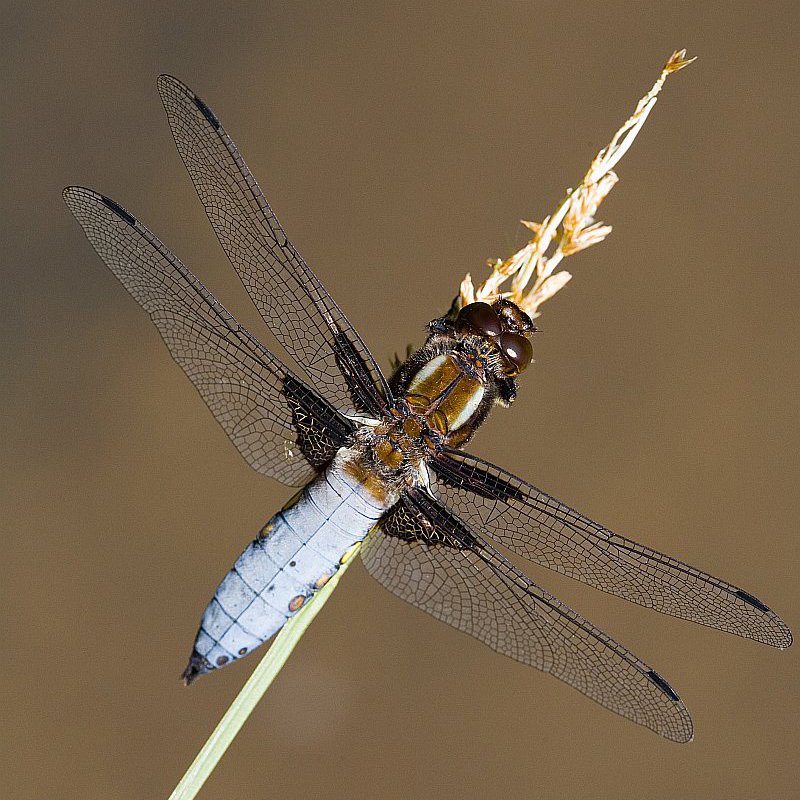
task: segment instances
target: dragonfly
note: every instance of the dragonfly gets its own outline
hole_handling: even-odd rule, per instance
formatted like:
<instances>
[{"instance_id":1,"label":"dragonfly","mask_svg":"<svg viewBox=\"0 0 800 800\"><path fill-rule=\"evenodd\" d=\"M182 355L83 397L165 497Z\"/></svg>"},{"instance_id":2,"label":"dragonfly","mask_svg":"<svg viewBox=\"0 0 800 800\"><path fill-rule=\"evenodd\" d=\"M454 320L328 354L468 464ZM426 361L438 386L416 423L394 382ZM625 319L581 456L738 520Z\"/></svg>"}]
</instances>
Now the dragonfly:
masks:
<instances>
[{"instance_id":1,"label":"dragonfly","mask_svg":"<svg viewBox=\"0 0 800 800\"><path fill-rule=\"evenodd\" d=\"M288 367L237 321L170 250L138 218L107 196L75 185L64 189L64 200L99 256L152 319L171 353L247 463L259 473L300 491L262 528L218 586L203 615L184 678L186 683L245 657L269 639L329 580L358 543L365 569L390 592L506 656L558 678L606 708L675 742L688 742L693 736L692 720L680 696L658 672L524 574L497 547L640 606L783 649L792 643L791 631L778 615L751 593L607 529L519 477L464 450L492 409L513 404L521 375L531 361L534 324L510 299L451 306L447 314L429 322L425 343L386 377L359 334L288 238L229 134L206 103L178 79L162 74L157 84L177 148L219 241L258 311L298 370Z\"/></svg>"}]
</instances>

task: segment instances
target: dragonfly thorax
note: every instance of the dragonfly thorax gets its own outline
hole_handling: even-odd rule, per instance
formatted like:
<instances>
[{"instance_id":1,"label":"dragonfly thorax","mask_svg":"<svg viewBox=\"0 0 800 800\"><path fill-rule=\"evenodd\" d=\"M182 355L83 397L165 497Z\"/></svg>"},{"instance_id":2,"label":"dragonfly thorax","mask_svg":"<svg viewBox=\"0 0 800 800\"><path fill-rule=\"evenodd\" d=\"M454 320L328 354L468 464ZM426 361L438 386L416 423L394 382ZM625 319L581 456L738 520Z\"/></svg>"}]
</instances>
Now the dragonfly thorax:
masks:
<instances>
[{"instance_id":1,"label":"dragonfly thorax","mask_svg":"<svg viewBox=\"0 0 800 800\"><path fill-rule=\"evenodd\" d=\"M453 352L436 355L419 369L410 380L405 397L410 406L426 417L435 428L445 435L457 431L470 421L480 406L486 392L487 372L490 368L487 358L479 351L460 353Z\"/></svg>"},{"instance_id":2,"label":"dragonfly thorax","mask_svg":"<svg viewBox=\"0 0 800 800\"><path fill-rule=\"evenodd\" d=\"M439 432L447 446L460 447L468 441L496 403L508 406L516 396L516 376L528 366L532 357L532 349L526 336L536 329L529 317L510 301L498 300L494 304L474 303L430 323L430 335L424 346L413 354L398 369L392 379L392 387L416 413L424 417L432 428Z\"/></svg>"},{"instance_id":3,"label":"dragonfly thorax","mask_svg":"<svg viewBox=\"0 0 800 800\"><path fill-rule=\"evenodd\" d=\"M347 451L345 470L363 483L372 483L375 494L398 492L404 488L426 482L421 476L425 473L423 464L444 442L444 435L432 422L430 416L420 412L403 398L399 398L391 412L374 424L364 425L357 430L353 447Z\"/></svg>"}]
</instances>

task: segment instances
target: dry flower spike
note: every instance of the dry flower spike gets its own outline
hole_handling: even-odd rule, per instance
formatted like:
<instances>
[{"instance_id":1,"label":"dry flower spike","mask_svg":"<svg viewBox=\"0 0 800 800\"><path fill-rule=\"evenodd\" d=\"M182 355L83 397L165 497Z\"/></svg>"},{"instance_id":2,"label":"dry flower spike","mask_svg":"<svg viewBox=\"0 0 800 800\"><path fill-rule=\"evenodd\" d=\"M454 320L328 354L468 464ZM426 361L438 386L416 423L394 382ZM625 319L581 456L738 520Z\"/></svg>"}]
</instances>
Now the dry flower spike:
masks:
<instances>
[{"instance_id":1,"label":"dry flower spike","mask_svg":"<svg viewBox=\"0 0 800 800\"><path fill-rule=\"evenodd\" d=\"M611 231L611 227L595 220L598 208L618 179L613 169L632 144L645 122L668 75L678 71L696 59L686 59L686 49L673 52L652 88L638 103L632 115L615 134L608 145L598 153L579 185L569 190L557 210L540 222L521 221L535 235L526 245L508 259L489 261L491 275L475 289L469 273L462 281L458 298L461 306L477 301L492 301L500 297L511 299L533 318L539 316L539 306L562 288L572 278L569 272L556 269L564 258L602 241ZM503 287L510 280L510 286Z\"/></svg>"}]
</instances>

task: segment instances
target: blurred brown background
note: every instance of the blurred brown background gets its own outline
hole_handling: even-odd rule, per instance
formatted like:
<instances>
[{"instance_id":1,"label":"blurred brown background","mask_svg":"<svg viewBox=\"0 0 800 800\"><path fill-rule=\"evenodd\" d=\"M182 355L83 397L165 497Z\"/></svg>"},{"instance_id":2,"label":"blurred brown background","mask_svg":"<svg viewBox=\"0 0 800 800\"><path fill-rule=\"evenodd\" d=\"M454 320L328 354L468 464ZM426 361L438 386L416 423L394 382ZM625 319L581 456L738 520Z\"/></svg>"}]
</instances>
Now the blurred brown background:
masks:
<instances>
[{"instance_id":1,"label":"blurred brown background","mask_svg":"<svg viewBox=\"0 0 800 800\"><path fill-rule=\"evenodd\" d=\"M619 167L621 180L600 215L616 228L607 242L567 261L574 282L544 308L534 368L525 375L516 407L496 413L473 447L608 525L743 586L774 607L798 630L798 400L797 3L598 4L593 2L468 4L210 3L33 3L6 5L3 28L3 354L3 759L0 794L17 798L165 798L257 661L253 659L184 690L179 680L204 604L235 556L290 493L248 469L169 356L148 320L94 254L59 198L62 185L81 182L109 194L146 221L257 334L265 331L218 246L172 143L154 85L158 72L173 72L203 96L231 131L291 236L385 364L448 305L465 270L481 276L486 257L509 254L525 240L518 218L542 219L631 110L673 49L686 46L701 59L671 80L637 143ZM556 680L505 659L389 595L358 567L352 570L207 785L203 798L573 798L789 798L797 788L798 646L785 653L628 605L531 566L528 572L664 673L684 698L695 719L696 741L676 746L600 708Z\"/></svg>"}]
</instances>

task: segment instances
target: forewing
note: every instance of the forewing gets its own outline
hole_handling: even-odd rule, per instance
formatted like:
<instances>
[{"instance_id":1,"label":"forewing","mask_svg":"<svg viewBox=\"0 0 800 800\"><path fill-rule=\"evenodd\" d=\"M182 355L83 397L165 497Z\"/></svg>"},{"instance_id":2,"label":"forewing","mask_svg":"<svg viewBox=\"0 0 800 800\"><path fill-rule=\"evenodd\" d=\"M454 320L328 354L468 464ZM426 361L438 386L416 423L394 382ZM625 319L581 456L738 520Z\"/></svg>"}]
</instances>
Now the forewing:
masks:
<instances>
[{"instance_id":1,"label":"forewing","mask_svg":"<svg viewBox=\"0 0 800 800\"><path fill-rule=\"evenodd\" d=\"M429 462L436 476L436 492L470 524L483 530L496 541L523 557L609 593L654 610L778 647L787 648L793 640L785 623L762 602L747 592L679 561L610 531L521 479L491 463L460 451L448 450Z\"/></svg>"},{"instance_id":2,"label":"forewing","mask_svg":"<svg viewBox=\"0 0 800 800\"><path fill-rule=\"evenodd\" d=\"M64 191L64 200L99 255L137 302L149 313L176 362L180 365L247 462L259 472L291 486L304 485L315 473L320 461L304 454L313 447L331 454L332 437L341 436L340 447L353 425L308 387L237 322L189 270L140 222L115 202L89 189L70 187ZM297 424L298 409L303 409L302 425Z\"/></svg>"},{"instance_id":3,"label":"forewing","mask_svg":"<svg viewBox=\"0 0 800 800\"><path fill-rule=\"evenodd\" d=\"M551 674L575 688L603 706L676 742L688 742L692 737L692 721L682 701L665 680L641 660L526 577L478 535L468 529L448 509L426 494L405 495L370 535L361 550L363 564L376 580L396 595L442 621L481 640L497 652ZM436 539L432 544L428 537L434 532Z\"/></svg>"},{"instance_id":4,"label":"forewing","mask_svg":"<svg viewBox=\"0 0 800 800\"><path fill-rule=\"evenodd\" d=\"M181 82L171 76L161 75L158 86L177 147L217 236L252 300L280 343L306 372L314 384L338 408L379 416L390 400L390 392L385 379L369 351L345 316L289 240L232 140L208 106Z\"/></svg>"}]
</instances>

